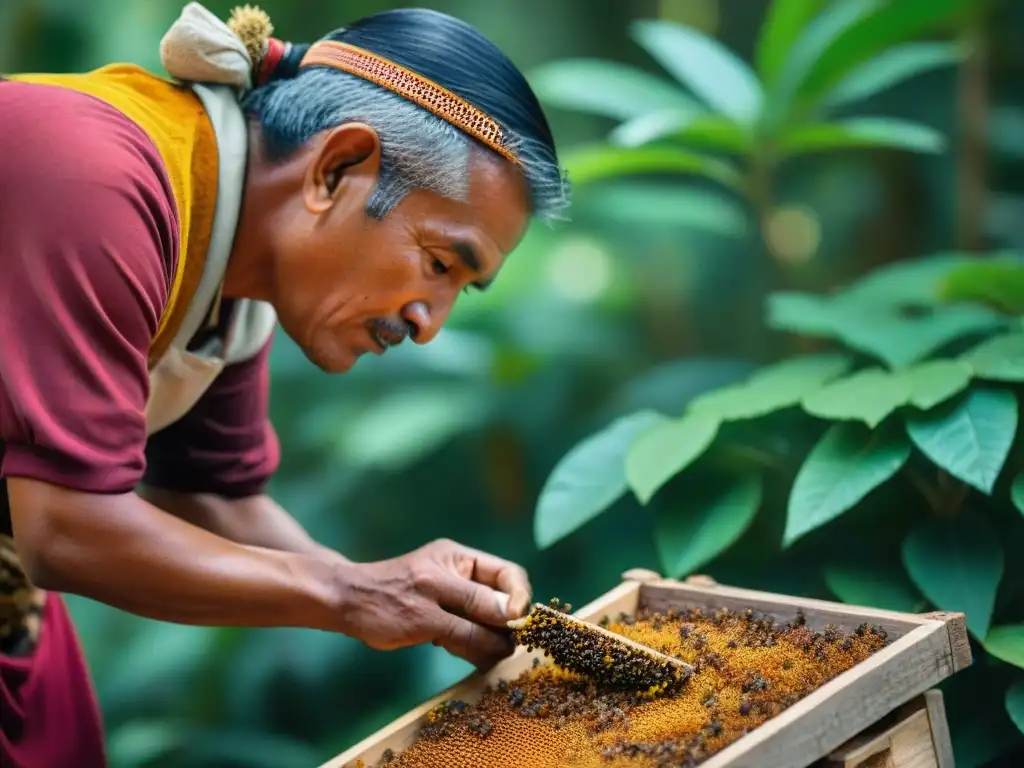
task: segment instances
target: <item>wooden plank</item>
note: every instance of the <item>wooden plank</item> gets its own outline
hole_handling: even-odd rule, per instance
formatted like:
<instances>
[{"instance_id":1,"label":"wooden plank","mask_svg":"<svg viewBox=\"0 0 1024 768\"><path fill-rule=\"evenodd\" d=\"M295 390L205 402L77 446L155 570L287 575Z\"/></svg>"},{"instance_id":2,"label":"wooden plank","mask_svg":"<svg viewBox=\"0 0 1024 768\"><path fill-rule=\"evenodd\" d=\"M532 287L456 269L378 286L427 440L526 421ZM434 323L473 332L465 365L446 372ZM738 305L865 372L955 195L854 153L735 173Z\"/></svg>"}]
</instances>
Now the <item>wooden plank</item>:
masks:
<instances>
[{"instance_id":1,"label":"wooden plank","mask_svg":"<svg viewBox=\"0 0 1024 768\"><path fill-rule=\"evenodd\" d=\"M919 626L848 671L823 686L705 762L702 768L803 768L831 752L902 704L923 693L953 673L953 664L945 625L937 620Z\"/></svg>"},{"instance_id":2,"label":"wooden plank","mask_svg":"<svg viewBox=\"0 0 1024 768\"><path fill-rule=\"evenodd\" d=\"M948 612L932 612L921 615L925 618L940 620L946 623L956 672L971 665L973 660L965 614Z\"/></svg>"},{"instance_id":3,"label":"wooden plank","mask_svg":"<svg viewBox=\"0 0 1024 768\"><path fill-rule=\"evenodd\" d=\"M927 691L924 696L927 714L929 718L930 728L938 768L955 768L955 762L949 727L944 706L944 700L942 692L938 689Z\"/></svg>"},{"instance_id":4,"label":"wooden plank","mask_svg":"<svg viewBox=\"0 0 1024 768\"><path fill-rule=\"evenodd\" d=\"M939 620L915 615L807 598L792 597L713 584L702 585L669 581L642 584L640 595L640 607L645 610L664 611L670 608L695 607L706 609L726 608L736 611L751 609L775 621L785 622L793 619L798 609L802 610L810 626L819 630L832 623L842 630L848 632L865 622L881 627L893 639L897 639L922 626L941 624Z\"/></svg>"},{"instance_id":5,"label":"wooden plank","mask_svg":"<svg viewBox=\"0 0 1024 768\"><path fill-rule=\"evenodd\" d=\"M824 764L825 768L862 768L877 765L895 768L939 768L933 745L928 714L921 701L921 708L884 730L875 734L869 739L851 743L832 753Z\"/></svg>"},{"instance_id":6,"label":"wooden plank","mask_svg":"<svg viewBox=\"0 0 1024 768\"><path fill-rule=\"evenodd\" d=\"M513 679L530 668L535 657L542 658L542 651L528 652L520 646L513 655L498 664L486 673L473 673L452 687L415 708L336 757L323 764L320 768L349 768L361 760L368 766L374 765L388 749L397 753L407 748L414 742L428 712L446 700L454 698L471 703L478 700L486 687L499 681ZM627 580L573 613L576 617L598 623L605 615L615 619L621 612L631 616L637 610L640 582Z\"/></svg>"}]
</instances>

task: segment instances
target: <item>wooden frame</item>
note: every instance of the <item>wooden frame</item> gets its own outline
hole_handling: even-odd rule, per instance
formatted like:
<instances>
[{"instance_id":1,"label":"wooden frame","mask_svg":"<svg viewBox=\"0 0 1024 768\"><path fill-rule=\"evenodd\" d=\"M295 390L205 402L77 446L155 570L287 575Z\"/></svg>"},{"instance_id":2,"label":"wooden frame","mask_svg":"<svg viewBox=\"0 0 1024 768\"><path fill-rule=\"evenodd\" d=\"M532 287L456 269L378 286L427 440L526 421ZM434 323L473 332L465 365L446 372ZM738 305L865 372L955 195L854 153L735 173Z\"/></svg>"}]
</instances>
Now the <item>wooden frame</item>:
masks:
<instances>
[{"instance_id":1,"label":"wooden frame","mask_svg":"<svg viewBox=\"0 0 1024 768\"><path fill-rule=\"evenodd\" d=\"M778 621L789 621L798 609L803 611L808 625L818 630L831 623L848 632L865 622L884 628L893 642L702 763L702 768L804 768L829 757L844 744L972 662L964 614L936 613L917 615L722 586L705 577L692 577L685 582L661 578L657 573L636 569L624 573L622 583L574 613L577 617L596 622L605 616L632 615L640 609L727 608L740 611L749 609ZM520 649L485 674L474 674L416 708L320 767L325 768L354 768L361 759L366 767L374 766L386 750L400 752L413 743L431 708L452 697L471 703L477 700L486 686L514 678L528 669L542 652ZM941 723L931 724L932 731L945 729L944 714Z\"/></svg>"}]
</instances>

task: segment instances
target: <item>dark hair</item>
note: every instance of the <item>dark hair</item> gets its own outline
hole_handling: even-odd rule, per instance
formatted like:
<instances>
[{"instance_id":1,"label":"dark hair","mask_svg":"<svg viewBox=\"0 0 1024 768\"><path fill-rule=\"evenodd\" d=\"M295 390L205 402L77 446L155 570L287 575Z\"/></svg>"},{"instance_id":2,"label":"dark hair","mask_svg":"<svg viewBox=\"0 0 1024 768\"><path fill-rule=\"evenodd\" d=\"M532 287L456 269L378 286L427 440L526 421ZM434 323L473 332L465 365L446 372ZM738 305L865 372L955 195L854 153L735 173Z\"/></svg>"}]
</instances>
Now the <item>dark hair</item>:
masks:
<instances>
[{"instance_id":1,"label":"dark hair","mask_svg":"<svg viewBox=\"0 0 1024 768\"><path fill-rule=\"evenodd\" d=\"M502 52L471 25L440 12L421 9L399 9L372 14L330 34L324 39L348 43L389 59L447 88L496 120L511 139L513 151L522 163L534 214L546 218L559 218L569 202L569 184L559 165L554 139L542 108L524 76ZM423 170L425 157L402 159L401 154L415 151L402 143L412 141L412 131L422 131L424 141L418 152L449 151L448 166L454 162L454 144L484 146L423 109L374 84L329 67L314 66L298 70L308 45L292 45L270 75L270 81L248 93L243 104L247 112L259 118L263 140L271 156L286 157L317 133L347 121L364 120L381 133L385 155L380 188L371 204L372 213L382 217L410 187L428 185L443 193L458 193L452 180L432 182L421 173L419 179L398 178L412 170ZM387 111L399 110L416 124L398 128L377 106ZM382 134L394 132L389 142Z\"/></svg>"}]
</instances>

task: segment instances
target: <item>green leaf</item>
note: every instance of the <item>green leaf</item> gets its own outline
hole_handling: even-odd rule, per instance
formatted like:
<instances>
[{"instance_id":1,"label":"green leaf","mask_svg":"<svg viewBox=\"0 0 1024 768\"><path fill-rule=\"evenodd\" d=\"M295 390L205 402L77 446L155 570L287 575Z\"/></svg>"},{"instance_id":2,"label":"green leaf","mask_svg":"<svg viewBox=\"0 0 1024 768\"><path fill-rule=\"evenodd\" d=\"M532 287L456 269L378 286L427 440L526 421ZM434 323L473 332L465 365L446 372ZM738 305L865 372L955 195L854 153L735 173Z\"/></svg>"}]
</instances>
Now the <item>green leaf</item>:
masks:
<instances>
[{"instance_id":1,"label":"green leaf","mask_svg":"<svg viewBox=\"0 0 1024 768\"><path fill-rule=\"evenodd\" d=\"M656 519L655 538L666 576L679 578L689 574L710 561L727 549L745 532L755 517L762 500L762 481L759 475L751 474L744 477L727 479L713 483L703 483L695 487L682 506L659 508Z\"/></svg>"},{"instance_id":2,"label":"green leaf","mask_svg":"<svg viewBox=\"0 0 1024 768\"><path fill-rule=\"evenodd\" d=\"M930 460L950 474L986 494L990 494L1007 456L1015 435L1018 417L1017 399L1011 391L979 388L970 391L962 401L950 407L907 419L907 431L914 443Z\"/></svg>"},{"instance_id":3,"label":"green leaf","mask_svg":"<svg viewBox=\"0 0 1024 768\"><path fill-rule=\"evenodd\" d=\"M802 402L803 408L809 413L820 418L835 420L860 420L872 429L879 424L894 410L908 401L911 390L909 382L901 377L891 375L885 370L875 367L859 371L845 378L832 382L805 397Z\"/></svg>"},{"instance_id":4,"label":"green leaf","mask_svg":"<svg viewBox=\"0 0 1024 768\"><path fill-rule=\"evenodd\" d=\"M856 22L843 28L821 52L800 88L800 102L804 105L816 103L858 66L879 55L891 46L913 40L931 32L943 23L952 21L953 14L971 4L975 0L900 0L896 2L877 3L875 12L862 15Z\"/></svg>"},{"instance_id":5,"label":"green leaf","mask_svg":"<svg viewBox=\"0 0 1024 768\"><path fill-rule=\"evenodd\" d=\"M823 354L798 356L761 369L744 382L709 392L694 399L689 406L690 413L707 415L725 421L756 418L786 408L797 405L805 395L816 390L829 381L849 370L853 362L848 356Z\"/></svg>"},{"instance_id":6,"label":"green leaf","mask_svg":"<svg viewBox=\"0 0 1024 768\"><path fill-rule=\"evenodd\" d=\"M960 360L937 359L925 361L899 371L894 374L904 379L910 387L908 403L922 410L928 410L941 403L963 390L971 381L973 370L970 365Z\"/></svg>"},{"instance_id":7,"label":"green leaf","mask_svg":"<svg viewBox=\"0 0 1024 768\"><path fill-rule=\"evenodd\" d=\"M625 472L625 458L634 439L642 430L667 418L655 412L645 410L618 419L602 430L579 443L557 463L540 493L534 520L534 538L539 548L546 548L573 532L606 509L628 490Z\"/></svg>"},{"instance_id":8,"label":"green leaf","mask_svg":"<svg viewBox=\"0 0 1024 768\"><path fill-rule=\"evenodd\" d=\"M1012 483L1010 491L1011 499L1017 510L1024 514L1024 473L1021 473Z\"/></svg>"},{"instance_id":9,"label":"green leaf","mask_svg":"<svg viewBox=\"0 0 1024 768\"><path fill-rule=\"evenodd\" d=\"M529 79L532 87L540 100L552 106L622 120L629 120L645 114L668 109L692 113L701 112L706 110L673 83L639 69L617 62L594 59L570 59L548 63L533 70Z\"/></svg>"},{"instance_id":10,"label":"green leaf","mask_svg":"<svg viewBox=\"0 0 1024 768\"><path fill-rule=\"evenodd\" d=\"M647 504L654 495L665 483L692 463L710 446L718 432L719 422L717 418L695 414L650 426L640 433L633 443L626 458L626 476L630 487L642 504Z\"/></svg>"},{"instance_id":11,"label":"green leaf","mask_svg":"<svg viewBox=\"0 0 1024 768\"><path fill-rule=\"evenodd\" d=\"M766 20L761 27L756 46L755 59L757 72L765 84L773 84L777 79L794 44L810 21L818 12L822 5L822 0L775 0L770 4Z\"/></svg>"},{"instance_id":12,"label":"green leaf","mask_svg":"<svg viewBox=\"0 0 1024 768\"><path fill-rule=\"evenodd\" d=\"M947 43L915 42L897 46L882 53L851 71L823 98L821 106L827 109L832 109L869 98L901 82L928 71L958 63L964 56L963 46Z\"/></svg>"},{"instance_id":13,"label":"green leaf","mask_svg":"<svg viewBox=\"0 0 1024 768\"><path fill-rule=\"evenodd\" d=\"M782 154L790 156L814 153L864 148L877 148L894 149L925 153L941 153L945 147L945 140L939 132L927 126L894 118L862 117L829 123L798 126L785 133L780 140L780 150Z\"/></svg>"},{"instance_id":14,"label":"green leaf","mask_svg":"<svg viewBox=\"0 0 1024 768\"><path fill-rule=\"evenodd\" d=\"M749 218L747 212L732 194L716 194L676 184L610 182L581 193L577 198L576 204L588 214L621 223L683 228L732 237L745 235L749 227Z\"/></svg>"},{"instance_id":15,"label":"green leaf","mask_svg":"<svg viewBox=\"0 0 1024 768\"><path fill-rule=\"evenodd\" d=\"M702 176L737 190L742 188L742 178L733 166L713 158L678 148L652 145L634 148L627 148L599 145L576 149L567 153L564 164L575 185L635 174L654 174L668 176L678 174Z\"/></svg>"},{"instance_id":16,"label":"green leaf","mask_svg":"<svg viewBox=\"0 0 1024 768\"><path fill-rule=\"evenodd\" d=\"M1006 693L1005 702L1006 710L1011 719L1020 731L1024 734L1024 683L1018 682L1009 688Z\"/></svg>"},{"instance_id":17,"label":"green leaf","mask_svg":"<svg viewBox=\"0 0 1024 768\"><path fill-rule=\"evenodd\" d=\"M986 340L965 353L961 359L972 367L974 377L990 380L1014 382L1024 381L1024 333L1016 332L996 336Z\"/></svg>"},{"instance_id":18,"label":"green leaf","mask_svg":"<svg viewBox=\"0 0 1024 768\"><path fill-rule=\"evenodd\" d=\"M783 543L787 547L804 535L831 521L853 507L871 491L892 477L903 465L909 456L911 447L905 436L895 430L885 428L872 432L860 424L840 422L830 428L810 452L797 474L789 499Z\"/></svg>"},{"instance_id":19,"label":"green leaf","mask_svg":"<svg viewBox=\"0 0 1024 768\"><path fill-rule=\"evenodd\" d=\"M1003 625L990 628L984 638L983 645L986 651L1000 660L1024 669L1024 623L1014 625Z\"/></svg>"},{"instance_id":20,"label":"green leaf","mask_svg":"<svg viewBox=\"0 0 1024 768\"><path fill-rule=\"evenodd\" d=\"M987 635L994 607L997 589L1004 571L1004 555L997 536L984 515L961 515L950 521L928 518L912 530L903 541L902 559L909 576L925 596L940 610L965 613L968 628L979 640Z\"/></svg>"},{"instance_id":21,"label":"green leaf","mask_svg":"<svg viewBox=\"0 0 1024 768\"><path fill-rule=\"evenodd\" d=\"M824 569L823 576L827 588L842 601L850 605L872 607L887 610L914 613L920 610L922 599L901 569L875 563L860 565L848 563L840 565L827 565Z\"/></svg>"},{"instance_id":22,"label":"green leaf","mask_svg":"<svg viewBox=\"0 0 1024 768\"><path fill-rule=\"evenodd\" d=\"M954 266L940 283L939 290L943 300L953 302L975 302L983 304L1003 313L1016 316L1024 315L1024 259L1017 257L1002 257L998 258L980 259Z\"/></svg>"},{"instance_id":23,"label":"green leaf","mask_svg":"<svg viewBox=\"0 0 1024 768\"><path fill-rule=\"evenodd\" d=\"M609 142L621 146L641 146L658 140L667 139L690 146L739 154L749 153L753 147L753 137L748 129L726 118L716 115L696 114L676 110L649 113L630 120L615 128L609 135Z\"/></svg>"},{"instance_id":24,"label":"green leaf","mask_svg":"<svg viewBox=\"0 0 1024 768\"><path fill-rule=\"evenodd\" d=\"M680 82L686 85L700 98L718 112L744 124L752 124L760 114L763 101L763 92L759 81L746 63L716 40L695 30L667 20L635 22L630 29L634 39L668 72Z\"/></svg>"},{"instance_id":25,"label":"green leaf","mask_svg":"<svg viewBox=\"0 0 1024 768\"><path fill-rule=\"evenodd\" d=\"M793 112L800 89L823 55L845 31L853 27L881 4L882 0L852 0L830 4L808 24L795 39L776 78L766 96L764 127L772 134L789 120Z\"/></svg>"}]
</instances>

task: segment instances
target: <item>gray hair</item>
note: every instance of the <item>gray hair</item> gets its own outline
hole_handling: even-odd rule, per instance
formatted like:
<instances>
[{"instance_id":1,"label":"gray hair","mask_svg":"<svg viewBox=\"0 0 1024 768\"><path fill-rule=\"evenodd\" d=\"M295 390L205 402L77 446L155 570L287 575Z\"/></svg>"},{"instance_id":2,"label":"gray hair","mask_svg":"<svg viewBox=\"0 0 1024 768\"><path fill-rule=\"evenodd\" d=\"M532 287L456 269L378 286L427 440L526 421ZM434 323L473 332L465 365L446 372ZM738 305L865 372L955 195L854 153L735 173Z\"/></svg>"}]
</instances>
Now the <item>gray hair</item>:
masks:
<instances>
[{"instance_id":1,"label":"gray hair","mask_svg":"<svg viewBox=\"0 0 1024 768\"><path fill-rule=\"evenodd\" d=\"M471 152L480 146L454 126L401 97L366 80L338 71L310 69L297 77L273 81L248 93L242 103L246 112L258 118L265 147L271 158L286 157L317 134L348 122L363 122L374 128L380 139L382 152L380 178L366 209L372 218L384 218L412 189L425 189L451 199L464 200L468 197ZM541 143L513 136L509 146L519 160L530 193L532 214L545 221L562 220L569 203L569 183Z\"/></svg>"}]
</instances>

